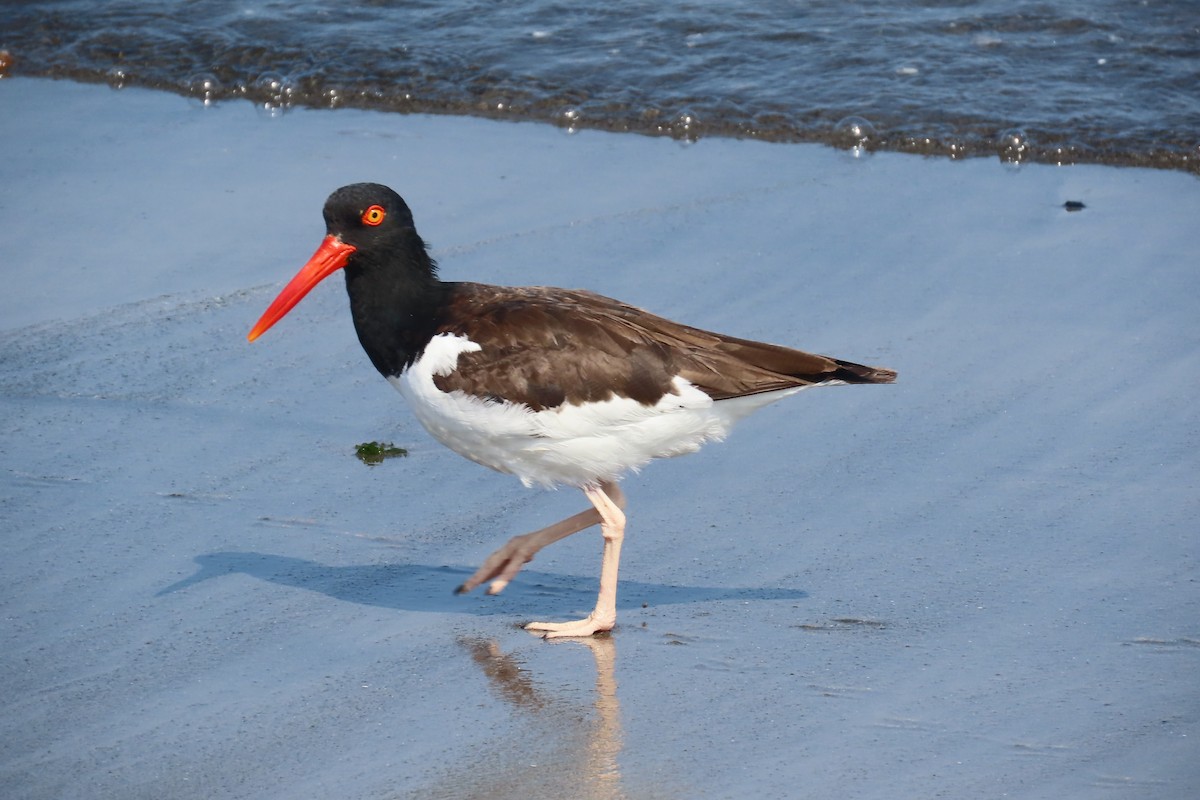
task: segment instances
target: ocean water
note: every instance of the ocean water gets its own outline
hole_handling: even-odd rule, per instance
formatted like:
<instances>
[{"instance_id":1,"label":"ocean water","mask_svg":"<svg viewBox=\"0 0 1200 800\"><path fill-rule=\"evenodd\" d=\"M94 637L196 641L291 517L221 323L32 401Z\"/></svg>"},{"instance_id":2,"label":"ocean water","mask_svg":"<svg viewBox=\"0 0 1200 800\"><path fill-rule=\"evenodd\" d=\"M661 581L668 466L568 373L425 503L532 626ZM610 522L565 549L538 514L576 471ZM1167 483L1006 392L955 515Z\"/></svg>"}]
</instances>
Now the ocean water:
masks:
<instances>
[{"instance_id":1,"label":"ocean water","mask_svg":"<svg viewBox=\"0 0 1200 800\"><path fill-rule=\"evenodd\" d=\"M10 51L9 75L47 76L161 88L193 96L202 102L253 101L268 113L282 113L294 105L377 108L391 111L480 115L693 139L713 135L910 151L953 157L994 154L1008 161L1095 162L1163 167L1200 173L1200 3L1195 0L865 0L654 2L619 0L594 5L534 0L529 2L345 0L159 0L155 2L44 0L0 5L0 48Z\"/></svg>"}]
</instances>

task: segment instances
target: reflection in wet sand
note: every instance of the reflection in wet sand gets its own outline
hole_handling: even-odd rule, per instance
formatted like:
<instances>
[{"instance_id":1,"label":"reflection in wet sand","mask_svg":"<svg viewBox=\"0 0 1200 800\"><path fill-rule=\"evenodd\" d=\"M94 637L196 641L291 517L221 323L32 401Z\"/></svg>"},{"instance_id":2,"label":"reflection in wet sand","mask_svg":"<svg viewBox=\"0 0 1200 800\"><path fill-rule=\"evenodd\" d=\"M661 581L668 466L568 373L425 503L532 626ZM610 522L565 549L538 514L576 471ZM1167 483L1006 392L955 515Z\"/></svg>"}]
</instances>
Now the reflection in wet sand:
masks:
<instances>
[{"instance_id":1,"label":"reflection in wet sand","mask_svg":"<svg viewBox=\"0 0 1200 800\"><path fill-rule=\"evenodd\" d=\"M653 792L629 792L624 788L619 763L623 737L615 671L616 645L610 635L563 641L548 646L589 648L596 666L595 688L590 710L568 689L557 693L540 686L518 657L503 652L497 641L479 638L465 638L458 640L486 677L492 693L515 711L513 729L505 731L497 740L473 752L466 765L440 779L427 796L442 798L503 798L605 800L667 796Z\"/></svg>"}]
</instances>

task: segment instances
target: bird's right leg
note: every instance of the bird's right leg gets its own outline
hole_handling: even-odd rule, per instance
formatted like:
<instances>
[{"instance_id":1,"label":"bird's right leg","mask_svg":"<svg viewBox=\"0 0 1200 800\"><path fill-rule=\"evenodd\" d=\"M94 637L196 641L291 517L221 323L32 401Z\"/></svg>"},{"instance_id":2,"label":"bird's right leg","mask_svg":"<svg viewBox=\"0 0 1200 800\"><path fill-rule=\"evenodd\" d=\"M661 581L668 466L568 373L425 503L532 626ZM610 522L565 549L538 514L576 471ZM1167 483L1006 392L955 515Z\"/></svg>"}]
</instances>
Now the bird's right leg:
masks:
<instances>
[{"instance_id":1,"label":"bird's right leg","mask_svg":"<svg viewBox=\"0 0 1200 800\"><path fill-rule=\"evenodd\" d=\"M533 559L534 555L544 547L594 525L600 524L602 520L598 511L593 507L545 528L526 534L515 536L487 558L477 571L456 589L456 593L466 593L485 582L491 581L487 594L499 594L517 574L524 565ZM611 499L620 507L624 507L625 499L616 483L606 483L605 487Z\"/></svg>"},{"instance_id":2,"label":"bird's right leg","mask_svg":"<svg viewBox=\"0 0 1200 800\"><path fill-rule=\"evenodd\" d=\"M526 631L545 632L544 638L573 637L585 637L613 629L616 619L616 600L620 554L626 523L623 498L619 494L616 501L608 495L615 484L602 484L582 489L601 515L601 531L604 541L599 591L595 609L585 619L559 623L532 622L524 626Z\"/></svg>"}]
</instances>

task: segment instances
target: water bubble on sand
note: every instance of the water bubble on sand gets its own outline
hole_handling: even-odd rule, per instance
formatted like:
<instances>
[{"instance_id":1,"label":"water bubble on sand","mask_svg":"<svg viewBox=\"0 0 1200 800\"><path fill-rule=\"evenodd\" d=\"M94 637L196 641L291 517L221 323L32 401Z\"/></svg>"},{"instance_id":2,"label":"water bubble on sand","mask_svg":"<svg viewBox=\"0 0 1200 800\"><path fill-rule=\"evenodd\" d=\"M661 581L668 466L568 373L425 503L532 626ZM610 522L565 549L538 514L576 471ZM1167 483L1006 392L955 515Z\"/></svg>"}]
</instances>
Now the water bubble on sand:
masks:
<instances>
[{"instance_id":1,"label":"water bubble on sand","mask_svg":"<svg viewBox=\"0 0 1200 800\"><path fill-rule=\"evenodd\" d=\"M1031 148L1029 139L1026 133L1020 128L1012 128L1001 132L997 138L997 152L1001 161L1007 165L1016 167L1031 156Z\"/></svg>"},{"instance_id":2,"label":"water bubble on sand","mask_svg":"<svg viewBox=\"0 0 1200 800\"><path fill-rule=\"evenodd\" d=\"M667 127L668 132L675 138L687 143L691 143L697 141L699 137L700 120L691 110L683 110L675 116L674 120Z\"/></svg>"},{"instance_id":3,"label":"water bubble on sand","mask_svg":"<svg viewBox=\"0 0 1200 800\"><path fill-rule=\"evenodd\" d=\"M285 82L282 74L274 72L264 72L253 80L254 89L269 93L280 93Z\"/></svg>"},{"instance_id":4,"label":"water bubble on sand","mask_svg":"<svg viewBox=\"0 0 1200 800\"><path fill-rule=\"evenodd\" d=\"M932 135L918 136L909 135L900 137L893 142L904 152L909 152L927 155L932 155L940 153L942 149L942 142Z\"/></svg>"},{"instance_id":5,"label":"water bubble on sand","mask_svg":"<svg viewBox=\"0 0 1200 800\"><path fill-rule=\"evenodd\" d=\"M321 95L324 104L330 108L337 108L345 103L345 93L340 88L331 86L323 89Z\"/></svg>"},{"instance_id":6,"label":"water bubble on sand","mask_svg":"<svg viewBox=\"0 0 1200 800\"><path fill-rule=\"evenodd\" d=\"M582 118L582 113L577 107L568 107L560 112L559 117L561 125L566 129L567 133L572 134L576 133L579 127L579 123Z\"/></svg>"},{"instance_id":7,"label":"water bubble on sand","mask_svg":"<svg viewBox=\"0 0 1200 800\"><path fill-rule=\"evenodd\" d=\"M848 116L839 121L834 127L832 142L835 146L847 149L856 157L861 156L880 143L880 138L873 124L859 116Z\"/></svg>"},{"instance_id":8,"label":"water bubble on sand","mask_svg":"<svg viewBox=\"0 0 1200 800\"><path fill-rule=\"evenodd\" d=\"M262 114L269 117L279 117L292 107L295 88L292 82L280 73L274 72L264 72L254 82L252 88L252 98L256 104L256 108Z\"/></svg>"},{"instance_id":9,"label":"water bubble on sand","mask_svg":"<svg viewBox=\"0 0 1200 800\"><path fill-rule=\"evenodd\" d=\"M205 107L214 105L223 93L223 87L220 81L210 73L197 73L187 80L187 94L192 100Z\"/></svg>"},{"instance_id":10,"label":"water bubble on sand","mask_svg":"<svg viewBox=\"0 0 1200 800\"><path fill-rule=\"evenodd\" d=\"M1085 148L1078 144L1070 143L1056 145L1044 151L1039 160L1045 161L1049 161L1059 166L1063 166L1072 165L1078 163L1081 155Z\"/></svg>"},{"instance_id":11,"label":"water bubble on sand","mask_svg":"<svg viewBox=\"0 0 1200 800\"><path fill-rule=\"evenodd\" d=\"M106 81L109 86L114 89L119 89L123 88L128 84L129 74L127 68L120 66L115 66L106 71Z\"/></svg>"}]
</instances>

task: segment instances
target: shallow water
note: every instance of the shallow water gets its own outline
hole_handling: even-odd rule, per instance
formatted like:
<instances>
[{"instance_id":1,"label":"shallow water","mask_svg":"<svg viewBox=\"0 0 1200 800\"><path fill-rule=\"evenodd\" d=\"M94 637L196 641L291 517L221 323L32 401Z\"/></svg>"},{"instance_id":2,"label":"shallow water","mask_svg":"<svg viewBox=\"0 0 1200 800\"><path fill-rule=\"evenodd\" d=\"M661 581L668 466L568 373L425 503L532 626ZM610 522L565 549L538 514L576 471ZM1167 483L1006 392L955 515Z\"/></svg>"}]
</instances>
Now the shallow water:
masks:
<instances>
[{"instance_id":1,"label":"shallow water","mask_svg":"<svg viewBox=\"0 0 1200 800\"><path fill-rule=\"evenodd\" d=\"M247 97L272 114L295 104L463 114L547 121L570 128L591 127L691 138L724 135L913 151L957 157L997 153L1006 160L1091 161L1200 170L1200 11L1192 1L1077 0L1052 4L1030 0L942 0L662 3L620 0L591 8L548 0L511 4L458 0L451 2L231 2L224 0L95 3L82 0L47 0L0 7L0 45L15 57L9 74L51 76L170 89L210 101Z\"/></svg>"}]
</instances>

